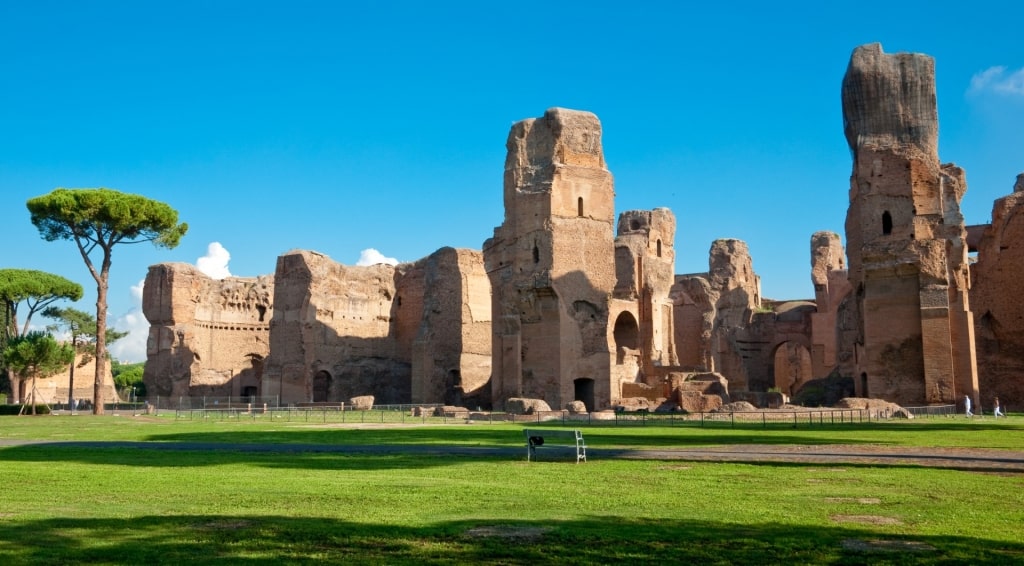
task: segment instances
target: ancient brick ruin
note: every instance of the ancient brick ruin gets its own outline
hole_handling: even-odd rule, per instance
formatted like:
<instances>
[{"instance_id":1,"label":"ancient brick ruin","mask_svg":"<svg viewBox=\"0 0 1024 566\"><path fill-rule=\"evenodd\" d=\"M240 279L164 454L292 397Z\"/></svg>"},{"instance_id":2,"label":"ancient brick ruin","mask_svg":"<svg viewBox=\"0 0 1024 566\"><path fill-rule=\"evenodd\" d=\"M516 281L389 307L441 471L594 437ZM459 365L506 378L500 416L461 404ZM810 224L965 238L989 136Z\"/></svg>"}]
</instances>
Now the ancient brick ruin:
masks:
<instances>
[{"instance_id":1,"label":"ancient brick ruin","mask_svg":"<svg viewBox=\"0 0 1024 566\"><path fill-rule=\"evenodd\" d=\"M707 273L675 275L675 215L665 207L614 214L614 180L604 160L601 123L592 113L557 108L514 125L508 137L504 182L505 218L479 251L443 248L425 258L398 266L347 267L313 251L293 251L279 257L274 275L216 281L183 264L152 265L145 283L144 311L151 325L145 380L151 395L259 395L285 403L338 402L369 394L379 403L432 403L502 409L511 398L536 398L555 408L583 405L592 411L640 401L704 411L730 398L764 403L770 389L789 396L826 377L848 384L848 392L910 405L951 403L966 394L982 402L984 390L996 392L1008 403L1024 402L1024 302L1005 292L1020 275L1024 178L994 207L992 224L966 229L958 206L967 188L964 171L938 161L934 63L927 55L884 54L878 44L855 49L841 89L846 137L853 154L845 252L837 234L819 231L809 239L813 300L765 300L746 243L728 238L711 243ZM972 268L967 251L979 252Z\"/></svg>"},{"instance_id":2,"label":"ancient brick ruin","mask_svg":"<svg viewBox=\"0 0 1024 566\"><path fill-rule=\"evenodd\" d=\"M544 399L552 406L562 406L573 400L582 400L589 410L606 406L620 396L621 382L635 383L654 364L670 364L672 356L672 308L667 294L673 277L675 217L666 209L624 212L618 222L617 237L613 237L615 226L613 181L604 161L599 120L593 114L552 108L541 118L517 123L508 137L504 193L505 221L484 245L484 258L491 285L494 317L492 382L493 404L500 408L507 398L527 397Z\"/></svg>"},{"instance_id":3,"label":"ancient brick ruin","mask_svg":"<svg viewBox=\"0 0 1024 566\"><path fill-rule=\"evenodd\" d=\"M1024 402L1024 297L1016 291L1021 280L1024 263L1024 174L1019 174L1010 195L996 200L993 206L991 224L971 227L973 232L979 236L973 250L977 252L977 262L971 266L972 289L970 293L975 319L978 365L978 383L986 401L996 396L1011 405Z\"/></svg>"},{"instance_id":4,"label":"ancient brick ruin","mask_svg":"<svg viewBox=\"0 0 1024 566\"><path fill-rule=\"evenodd\" d=\"M919 54L886 55L877 43L854 50L842 87L845 132L854 160L846 227L849 258L849 280L855 290L860 332L856 346L855 381L858 395L879 397L901 404L953 403L962 394L978 396L977 364L975 358L973 320L968 298L970 283L965 228L959 205L967 188L964 172L953 164L941 165L937 154L938 126L933 58Z\"/></svg>"}]
</instances>

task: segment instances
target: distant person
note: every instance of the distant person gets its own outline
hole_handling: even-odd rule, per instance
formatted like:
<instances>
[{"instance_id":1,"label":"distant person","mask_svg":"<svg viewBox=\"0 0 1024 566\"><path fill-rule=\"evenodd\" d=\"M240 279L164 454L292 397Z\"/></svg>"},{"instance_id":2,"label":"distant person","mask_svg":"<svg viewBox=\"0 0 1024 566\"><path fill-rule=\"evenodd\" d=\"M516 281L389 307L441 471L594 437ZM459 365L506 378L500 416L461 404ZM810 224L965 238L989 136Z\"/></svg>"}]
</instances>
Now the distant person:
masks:
<instances>
[{"instance_id":1,"label":"distant person","mask_svg":"<svg viewBox=\"0 0 1024 566\"><path fill-rule=\"evenodd\" d=\"M973 416L972 409L972 403L969 395L965 395L964 400L965 416L969 417Z\"/></svg>"},{"instance_id":2,"label":"distant person","mask_svg":"<svg viewBox=\"0 0 1024 566\"><path fill-rule=\"evenodd\" d=\"M1001 408L1000 402L998 396L993 399L994 406L993 413L993 417L997 418L1001 416L1005 417L1005 416Z\"/></svg>"}]
</instances>

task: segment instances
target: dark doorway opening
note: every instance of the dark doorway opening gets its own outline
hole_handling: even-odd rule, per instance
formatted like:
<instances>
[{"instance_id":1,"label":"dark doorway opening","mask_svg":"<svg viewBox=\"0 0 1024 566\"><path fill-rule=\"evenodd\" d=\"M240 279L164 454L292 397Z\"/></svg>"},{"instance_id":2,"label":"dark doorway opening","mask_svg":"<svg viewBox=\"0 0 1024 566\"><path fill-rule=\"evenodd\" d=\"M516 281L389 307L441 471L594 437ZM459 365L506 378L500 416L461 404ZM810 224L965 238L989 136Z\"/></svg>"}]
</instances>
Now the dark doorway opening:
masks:
<instances>
[{"instance_id":1,"label":"dark doorway opening","mask_svg":"<svg viewBox=\"0 0 1024 566\"><path fill-rule=\"evenodd\" d=\"M590 378L579 378L574 380L574 400L582 401L586 407L588 412L593 411L595 406L594 389L594 380Z\"/></svg>"},{"instance_id":2,"label":"dark doorway opening","mask_svg":"<svg viewBox=\"0 0 1024 566\"><path fill-rule=\"evenodd\" d=\"M313 402L325 402L329 401L330 382L331 378L330 374L325 371L320 371L313 377Z\"/></svg>"}]
</instances>

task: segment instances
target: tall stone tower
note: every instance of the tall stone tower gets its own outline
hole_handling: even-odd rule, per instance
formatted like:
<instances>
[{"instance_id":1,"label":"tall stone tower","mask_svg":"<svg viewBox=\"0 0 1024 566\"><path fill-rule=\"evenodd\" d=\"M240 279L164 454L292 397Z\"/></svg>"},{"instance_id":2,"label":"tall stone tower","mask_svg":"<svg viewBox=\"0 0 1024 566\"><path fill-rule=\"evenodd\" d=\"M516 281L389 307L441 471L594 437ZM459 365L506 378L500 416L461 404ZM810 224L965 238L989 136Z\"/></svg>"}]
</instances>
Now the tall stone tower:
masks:
<instances>
[{"instance_id":1,"label":"tall stone tower","mask_svg":"<svg viewBox=\"0 0 1024 566\"><path fill-rule=\"evenodd\" d=\"M856 394L882 398L902 404L951 403L964 394L977 398L977 367L974 351L973 322L967 298L969 283L965 229L959 205L967 186L963 171L952 164L941 165L937 153L938 126L933 58L919 54L884 54L879 43L858 47L853 53L841 88L846 138L854 159L846 224L850 279L857 301L861 333L856 350Z\"/></svg>"},{"instance_id":2,"label":"tall stone tower","mask_svg":"<svg viewBox=\"0 0 1024 566\"><path fill-rule=\"evenodd\" d=\"M591 113L553 108L540 118L521 121L513 126L508 138L504 182L505 220L484 245L484 260L492 288L493 322L492 399L497 410L511 397L543 398L554 408L573 400L583 400L591 410L610 403L611 393L608 334L609 301L616 284L614 257L614 193L612 176L604 162L599 119Z\"/></svg>"},{"instance_id":3,"label":"tall stone tower","mask_svg":"<svg viewBox=\"0 0 1024 566\"><path fill-rule=\"evenodd\" d=\"M642 382L652 385L659 372L658 368L678 365L673 328L674 324L673 307L670 291L675 280L674 249L676 222L674 214L667 208L656 208L652 210L633 210L620 213L615 241L615 262L617 281L611 306L613 352L613 392L617 391L615 383ZM636 359L635 368L631 366L632 359Z\"/></svg>"}]
</instances>

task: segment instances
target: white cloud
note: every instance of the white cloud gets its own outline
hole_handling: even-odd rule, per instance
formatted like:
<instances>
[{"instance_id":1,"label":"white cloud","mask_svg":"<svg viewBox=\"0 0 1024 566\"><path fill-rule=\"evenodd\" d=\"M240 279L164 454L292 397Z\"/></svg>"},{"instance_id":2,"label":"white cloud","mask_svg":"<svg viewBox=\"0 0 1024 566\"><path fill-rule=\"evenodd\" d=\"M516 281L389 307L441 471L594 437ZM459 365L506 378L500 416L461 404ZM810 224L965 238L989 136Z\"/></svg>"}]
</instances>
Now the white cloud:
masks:
<instances>
[{"instance_id":1,"label":"white cloud","mask_svg":"<svg viewBox=\"0 0 1024 566\"><path fill-rule=\"evenodd\" d=\"M1024 68L1009 72L1005 66L994 66L975 74L972 78L968 93L991 92L1010 95L1024 95Z\"/></svg>"},{"instance_id":2,"label":"white cloud","mask_svg":"<svg viewBox=\"0 0 1024 566\"><path fill-rule=\"evenodd\" d=\"M107 326L123 332L127 331L128 335L109 345L109 351L112 356L123 363L130 363L146 361L147 355L147 344L150 326L142 312L142 295L144 280L140 280L138 284L131 287L130 291L133 301L133 307L130 311L110 322Z\"/></svg>"},{"instance_id":3,"label":"white cloud","mask_svg":"<svg viewBox=\"0 0 1024 566\"><path fill-rule=\"evenodd\" d=\"M231 257L229 252L218 242L213 242L208 245L207 254L197 259L196 266L201 272L214 279L223 279L231 276L228 266Z\"/></svg>"},{"instance_id":4,"label":"white cloud","mask_svg":"<svg viewBox=\"0 0 1024 566\"><path fill-rule=\"evenodd\" d=\"M377 250L373 248L369 248L362 251L356 265L359 266L370 266L383 263L383 264L394 265L400 263L397 259L386 257Z\"/></svg>"}]
</instances>

